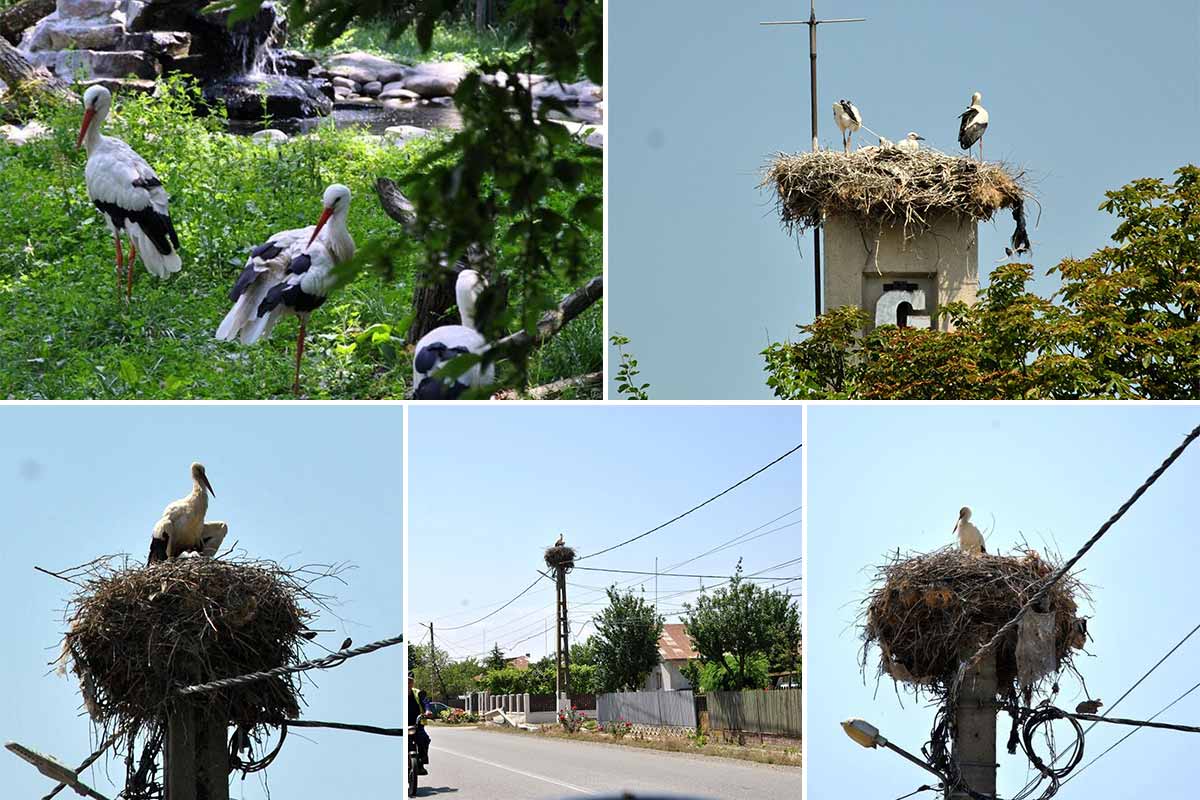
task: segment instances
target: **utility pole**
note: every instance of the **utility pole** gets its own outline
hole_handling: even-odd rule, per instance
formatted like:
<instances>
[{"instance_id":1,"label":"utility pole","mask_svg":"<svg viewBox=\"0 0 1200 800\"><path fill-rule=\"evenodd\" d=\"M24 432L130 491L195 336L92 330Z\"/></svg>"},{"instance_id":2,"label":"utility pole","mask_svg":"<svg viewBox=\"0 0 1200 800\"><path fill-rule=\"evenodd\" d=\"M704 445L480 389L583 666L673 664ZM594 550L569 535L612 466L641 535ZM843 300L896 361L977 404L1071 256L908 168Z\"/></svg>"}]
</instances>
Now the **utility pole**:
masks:
<instances>
[{"instance_id":1,"label":"utility pole","mask_svg":"<svg viewBox=\"0 0 1200 800\"><path fill-rule=\"evenodd\" d=\"M556 684L559 701L563 699L570 700L569 666L570 656L569 627L567 601L566 579L567 565L560 564L555 567L556 576L557 636L557 671Z\"/></svg>"},{"instance_id":2,"label":"utility pole","mask_svg":"<svg viewBox=\"0 0 1200 800\"><path fill-rule=\"evenodd\" d=\"M952 753L959 775L965 784L976 793L994 797L996 793L997 760L996 749L996 696L997 690L996 655L989 651L974 667L968 670L958 688L954 712L956 728ZM951 793L951 800L970 800L970 795L962 790ZM963 652L963 659L971 659L976 649L972 647Z\"/></svg>"},{"instance_id":3,"label":"utility pole","mask_svg":"<svg viewBox=\"0 0 1200 800\"><path fill-rule=\"evenodd\" d=\"M765 26L807 25L809 29L810 61L810 88L812 151L816 153L819 149L818 134L817 91L817 26L823 24L865 22L867 18L849 18L822 20L817 19L815 12L815 0L810 0L810 16L808 20L775 21L759 23ZM820 225L813 227L814 269L814 283L815 303L814 318L822 313L821 292Z\"/></svg>"},{"instance_id":4,"label":"utility pole","mask_svg":"<svg viewBox=\"0 0 1200 800\"><path fill-rule=\"evenodd\" d=\"M230 769L227 736L227 721L214 716L208 703L187 697L168 716L164 755L164 770L166 778L166 796L172 800L229 800L228 785Z\"/></svg>"}]
</instances>

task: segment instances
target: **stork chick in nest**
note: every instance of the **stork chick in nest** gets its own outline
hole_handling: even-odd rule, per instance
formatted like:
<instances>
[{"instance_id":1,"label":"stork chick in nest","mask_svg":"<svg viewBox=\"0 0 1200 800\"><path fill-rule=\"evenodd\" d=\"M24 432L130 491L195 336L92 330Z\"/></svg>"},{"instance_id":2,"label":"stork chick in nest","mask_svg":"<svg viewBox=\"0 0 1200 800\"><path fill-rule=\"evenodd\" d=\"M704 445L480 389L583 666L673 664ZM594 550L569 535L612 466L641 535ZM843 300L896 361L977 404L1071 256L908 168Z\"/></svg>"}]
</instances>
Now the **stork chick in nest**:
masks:
<instances>
[{"instance_id":1,"label":"stork chick in nest","mask_svg":"<svg viewBox=\"0 0 1200 800\"><path fill-rule=\"evenodd\" d=\"M180 556L183 552L198 552L211 557L215 555L228 531L226 522L205 522L209 494L216 496L207 477L204 465L196 462L190 468L193 485L191 493L186 497L170 503L164 510L161 519L154 525L148 563L152 564Z\"/></svg>"},{"instance_id":2,"label":"stork chick in nest","mask_svg":"<svg viewBox=\"0 0 1200 800\"><path fill-rule=\"evenodd\" d=\"M960 549L965 552L976 555L986 554L986 548L983 536L977 527L970 522L972 512L970 508L964 506L960 511L954 532L957 536Z\"/></svg>"}]
</instances>

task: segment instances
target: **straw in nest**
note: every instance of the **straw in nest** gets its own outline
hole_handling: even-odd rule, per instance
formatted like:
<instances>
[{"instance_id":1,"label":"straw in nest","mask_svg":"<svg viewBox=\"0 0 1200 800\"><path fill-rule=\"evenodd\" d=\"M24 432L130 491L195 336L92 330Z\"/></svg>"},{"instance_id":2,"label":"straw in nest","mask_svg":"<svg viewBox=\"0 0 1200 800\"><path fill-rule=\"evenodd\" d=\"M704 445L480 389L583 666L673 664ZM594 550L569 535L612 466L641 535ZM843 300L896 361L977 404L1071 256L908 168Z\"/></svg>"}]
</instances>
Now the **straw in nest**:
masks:
<instances>
[{"instance_id":1,"label":"straw in nest","mask_svg":"<svg viewBox=\"0 0 1200 800\"><path fill-rule=\"evenodd\" d=\"M865 671L869 647L876 644L880 652L879 673L937 694L943 693L955 674L966 651L974 651L1017 614L1056 566L1031 549L1019 550L1012 555L971 555L955 547L920 555L899 556L877 569L873 590L865 600L862 620L864 640L862 662ZM1077 635L1078 600L1088 598L1087 586L1068 574L1049 591L1043 613L1054 613L1054 655L1060 670L1071 663L1073 648L1083 646ZM1010 686L1017 680L1016 632L997 648L997 673L1000 687Z\"/></svg>"},{"instance_id":2,"label":"straw in nest","mask_svg":"<svg viewBox=\"0 0 1200 800\"><path fill-rule=\"evenodd\" d=\"M305 580L271 562L230 560L201 557L176 559L143 568L98 561L92 565L67 609L70 628L64 640L64 659L79 678L90 714L107 728L129 727L134 733L143 726L156 724L178 700L176 690L188 685L260 671L301 661L301 633L312 613L300 605L308 600L321 604L321 598L310 591ZM206 694L204 700L215 713L248 730L261 725L276 725L299 714L299 677L285 676Z\"/></svg>"},{"instance_id":3,"label":"straw in nest","mask_svg":"<svg viewBox=\"0 0 1200 800\"><path fill-rule=\"evenodd\" d=\"M562 567L569 571L573 569L576 558L576 551L571 547L564 545L555 545L546 549L544 558L548 568L555 569Z\"/></svg>"},{"instance_id":4,"label":"straw in nest","mask_svg":"<svg viewBox=\"0 0 1200 800\"><path fill-rule=\"evenodd\" d=\"M766 169L762 185L772 187L783 225L790 230L816 227L828 216L843 215L903 227L907 238L932 226L936 216L952 212L978 221L990 219L1001 208L1020 208L1029 194L1022 184L1023 173L1014 175L1002 164L982 162L929 149L908 152L892 147L865 147L850 153L822 151L791 155L778 154Z\"/></svg>"}]
</instances>

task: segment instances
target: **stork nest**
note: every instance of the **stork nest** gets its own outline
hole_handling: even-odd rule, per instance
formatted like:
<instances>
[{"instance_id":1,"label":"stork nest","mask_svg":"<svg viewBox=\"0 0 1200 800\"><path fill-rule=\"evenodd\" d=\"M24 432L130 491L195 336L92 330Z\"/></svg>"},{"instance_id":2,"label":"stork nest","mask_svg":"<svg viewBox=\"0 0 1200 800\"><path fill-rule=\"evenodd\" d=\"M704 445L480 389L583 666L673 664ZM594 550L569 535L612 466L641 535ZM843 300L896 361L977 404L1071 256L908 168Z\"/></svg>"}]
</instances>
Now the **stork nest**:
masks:
<instances>
[{"instance_id":1,"label":"stork nest","mask_svg":"<svg viewBox=\"0 0 1200 800\"><path fill-rule=\"evenodd\" d=\"M131 737L144 726L157 724L181 699L177 693L183 687L301 662L306 622L315 615L305 605L325 605L326 598L312 591L314 570L305 567L292 572L272 562L195 557L171 560L143 568L107 558L84 566L71 581L80 587L69 602L66 612L69 628L64 638L60 669L70 668L79 679L85 704L92 718L108 730L127 729ZM204 704L217 715L246 730L277 725L297 715L302 698L298 674L252 682L202 695ZM316 576L336 575L336 570Z\"/></svg>"},{"instance_id":2,"label":"stork nest","mask_svg":"<svg viewBox=\"0 0 1200 800\"><path fill-rule=\"evenodd\" d=\"M544 558L547 566L552 569L564 568L567 572L571 571L574 566L576 558L576 551L571 547L564 545L549 546L545 551Z\"/></svg>"},{"instance_id":3,"label":"stork nest","mask_svg":"<svg viewBox=\"0 0 1200 800\"><path fill-rule=\"evenodd\" d=\"M897 556L877 569L873 589L863 603L860 619L863 633L862 668L866 672L870 647L875 644L881 653L877 673L939 697L945 694L966 654L972 654L1020 610L1058 566L1031 549L1018 549L1011 555L970 555L953 546L927 554ZM1054 654L1059 672L1071 663L1075 649L1082 649L1085 643L1077 631L1078 600L1091 601L1087 586L1069 573L1055 584L1036 611L1054 614ZM1002 695L1016 682L1018 670L1016 654L1017 632L1015 628L997 647L997 675Z\"/></svg>"},{"instance_id":4,"label":"stork nest","mask_svg":"<svg viewBox=\"0 0 1200 800\"><path fill-rule=\"evenodd\" d=\"M911 153L892 147L869 147L847 153L827 150L790 155L779 153L767 167L760 187L772 187L781 220L788 232L801 231L817 226L828 216L843 215L903 227L906 239L931 227L938 217L950 212L977 220L989 220L999 209L1016 207L1030 195L1023 184L1024 172L1013 174L1005 165L924 149Z\"/></svg>"}]
</instances>

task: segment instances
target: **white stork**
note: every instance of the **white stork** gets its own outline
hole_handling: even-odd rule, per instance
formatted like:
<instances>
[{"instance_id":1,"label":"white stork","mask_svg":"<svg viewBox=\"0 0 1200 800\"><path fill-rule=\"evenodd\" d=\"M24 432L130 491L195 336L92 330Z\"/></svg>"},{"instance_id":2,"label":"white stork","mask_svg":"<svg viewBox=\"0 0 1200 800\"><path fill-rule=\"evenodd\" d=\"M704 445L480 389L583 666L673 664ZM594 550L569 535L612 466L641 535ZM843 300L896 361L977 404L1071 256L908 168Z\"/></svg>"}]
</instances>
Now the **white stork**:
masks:
<instances>
[{"instance_id":1,"label":"white stork","mask_svg":"<svg viewBox=\"0 0 1200 800\"><path fill-rule=\"evenodd\" d=\"M853 133L859 130L862 126L862 117L858 110L850 101L843 99L833 104L833 109L835 121L842 134L844 151L849 153L850 142Z\"/></svg>"},{"instance_id":2,"label":"white stork","mask_svg":"<svg viewBox=\"0 0 1200 800\"><path fill-rule=\"evenodd\" d=\"M986 548L983 536L977 527L970 522L972 512L970 508L963 506L960 511L957 523L954 528L954 532L957 536L960 549L964 552L976 555L986 554Z\"/></svg>"},{"instance_id":3,"label":"white stork","mask_svg":"<svg viewBox=\"0 0 1200 800\"><path fill-rule=\"evenodd\" d=\"M234 304L219 326L215 335L217 339L227 341L238 339L244 344L251 344L268 335L282 316L292 313L300 319L300 325L297 340L293 392L300 394L299 376L309 314L324 302L334 282L333 268L353 257L356 246L346 224L351 197L350 190L342 184L332 184L323 194L323 211L316 225L277 233L252 250L243 270L229 294Z\"/></svg>"},{"instance_id":4,"label":"white stork","mask_svg":"<svg viewBox=\"0 0 1200 800\"><path fill-rule=\"evenodd\" d=\"M148 565L177 557L188 551L195 551L211 557L215 555L228 531L226 522L205 522L208 505L208 494L215 495L203 465L197 462L190 466L193 487L191 493L186 497L168 504L153 530Z\"/></svg>"},{"instance_id":5,"label":"white stork","mask_svg":"<svg viewBox=\"0 0 1200 800\"><path fill-rule=\"evenodd\" d=\"M980 149L980 161L983 161L983 147L982 138L988 126L989 118L988 112L981 104L981 92L973 92L970 106L960 115L959 143L962 150L969 150L978 141Z\"/></svg>"},{"instance_id":6,"label":"white stork","mask_svg":"<svg viewBox=\"0 0 1200 800\"><path fill-rule=\"evenodd\" d=\"M83 94L84 114L76 145L85 147L88 155L85 171L85 181L88 194L95 206L103 213L114 240L119 292L125 269L126 299L131 299L134 260L138 254L149 272L161 278L180 271L182 263L178 252L179 240L168 210L168 196L159 178L147 162L122 140L102 135L101 129L111 107L111 93L101 85L93 85ZM127 259L123 258L120 235L122 231L129 237L130 249Z\"/></svg>"},{"instance_id":7,"label":"white stork","mask_svg":"<svg viewBox=\"0 0 1200 800\"><path fill-rule=\"evenodd\" d=\"M924 141L924 138L915 132L909 132L906 137L895 144L896 149L909 153L914 153L918 151L920 147L920 141Z\"/></svg>"},{"instance_id":8,"label":"white stork","mask_svg":"<svg viewBox=\"0 0 1200 800\"><path fill-rule=\"evenodd\" d=\"M451 383L435 374L442 365L466 353L482 353L487 344L483 335L476 329L474 316L477 300L487 286L486 280L476 270L464 269L457 275L455 290L457 304L463 324L441 326L429 332L419 340L415 348L413 382L413 399L457 399L466 389L489 385L494 379L494 366L475 364Z\"/></svg>"}]
</instances>

